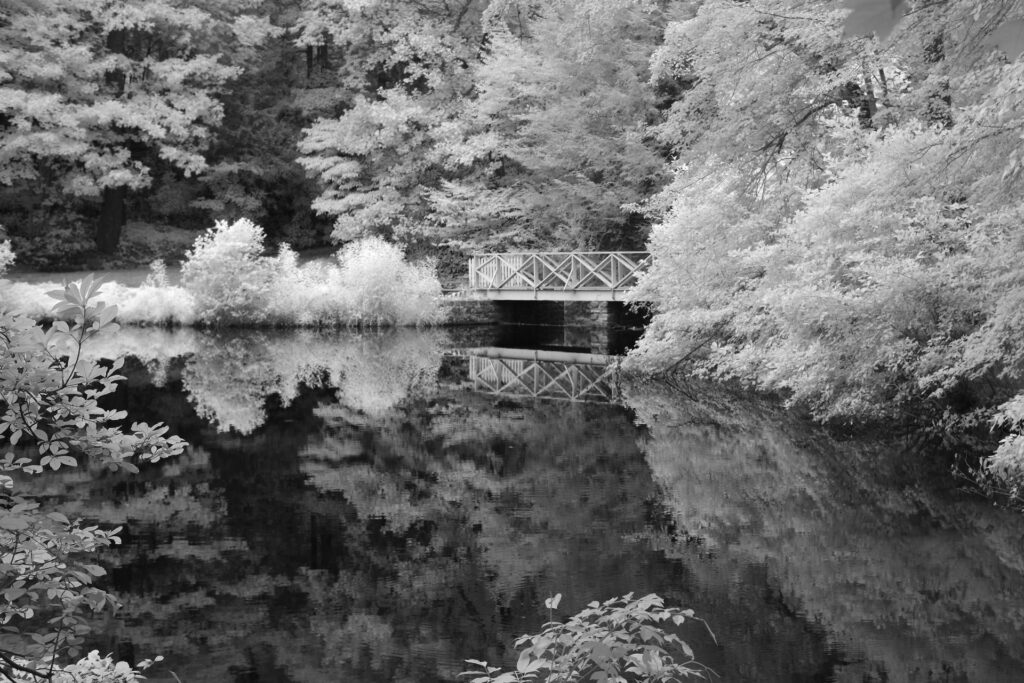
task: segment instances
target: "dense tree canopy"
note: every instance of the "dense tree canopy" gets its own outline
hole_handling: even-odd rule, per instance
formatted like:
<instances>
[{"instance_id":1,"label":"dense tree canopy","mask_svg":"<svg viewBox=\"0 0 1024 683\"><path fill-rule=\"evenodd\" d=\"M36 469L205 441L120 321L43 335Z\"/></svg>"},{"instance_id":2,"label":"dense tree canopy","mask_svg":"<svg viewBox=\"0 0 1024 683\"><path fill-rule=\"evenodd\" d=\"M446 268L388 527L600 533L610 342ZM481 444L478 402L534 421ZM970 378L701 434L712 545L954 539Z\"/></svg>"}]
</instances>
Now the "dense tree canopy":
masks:
<instances>
[{"instance_id":1,"label":"dense tree canopy","mask_svg":"<svg viewBox=\"0 0 1024 683\"><path fill-rule=\"evenodd\" d=\"M417 235L427 212L425 192L449 171L438 148L472 86L470 67L481 49L481 1L465 0L453 4L436 0L420 3L386 0L351 2L344 0L318 0L309 3L298 22L299 44L316 46L324 62L335 52L340 65L333 74L334 83L340 86L329 93L331 104L341 115L321 118L308 127L300 144L302 166L319 176L324 189L313 205L316 210L335 217L334 239L347 240L368 232L407 239Z\"/></svg>"},{"instance_id":2,"label":"dense tree canopy","mask_svg":"<svg viewBox=\"0 0 1024 683\"><path fill-rule=\"evenodd\" d=\"M1020 333L1020 273L1013 256L1020 247L1023 7L1019 1L915 0L603 0L536 2L529 0L166 0L146 4L128 0L12 0L0 5L4 63L0 81L0 193L15 250L28 261L41 249L69 249L83 221L101 222L101 247L114 248L124 198L140 218L194 227L242 216L265 222L268 237L310 245L321 239L312 212L332 222L335 242L373 233L417 248L508 249L640 248L648 241L656 262L636 298L653 303L656 317L636 357L640 367L659 370L685 359L705 374L741 378L808 404L822 417L893 415L922 404L994 405L1007 398L1024 362Z\"/></svg>"},{"instance_id":3,"label":"dense tree canopy","mask_svg":"<svg viewBox=\"0 0 1024 683\"><path fill-rule=\"evenodd\" d=\"M440 151L458 171L430 193L431 221L441 237L467 242L554 248L640 247L645 239L638 204L662 185L668 171L646 132L646 124L657 117L656 93L649 83L648 61L663 29L667 12L645 3L592 0L587 2L499 3L489 8L485 50L476 70L474 96L460 111L456 138L447 141Z\"/></svg>"},{"instance_id":4,"label":"dense tree canopy","mask_svg":"<svg viewBox=\"0 0 1024 683\"><path fill-rule=\"evenodd\" d=\"M2 126L0 130L0 184L19 187L46 187L69 195L102 198L98 248L113 251L123 219L125 192L149 187L155 169L172 168L188 176L207 168L203 152L224 111L216 93L241 72L238 65L270 32L266 19L247 12L252 3L150 2L79 0L68 2L42 1L10 10L0 26L3 70L0 74ZM230 47L231 58L219 52Z\"/></svg>"},{"instance_id":5,"label":"dense tree canopy","mask_svg":"<svg viewBox=\"0 0 1024 683\"><path fill-rule=\"evenodd\" d=\"M1022 358L1019 343L1021 269L1013 254L1020 249L1021 187L1020 135L1024 123L1018 94L1024 75L1017 45L1000 37L1005 29L1019 30L1024 11L1020 3L908 3L909 12L886 42L843 34L847 11L814 2L741 3L724 0L704 3L694 18L671 25L654 60L656 78L690 79L694 84L656 131L678 154L675 180L651 206L665 210L651 242L657 260L638 297L658 302L659 314L643 345L642 361L654 367L690 353L704 372L753 380L765 388L785 390L826 417L891 415L925 400L960 397L983 403L1006 395L999 385L975 380L1019 381Z\"/></svg>"}]
</instances>

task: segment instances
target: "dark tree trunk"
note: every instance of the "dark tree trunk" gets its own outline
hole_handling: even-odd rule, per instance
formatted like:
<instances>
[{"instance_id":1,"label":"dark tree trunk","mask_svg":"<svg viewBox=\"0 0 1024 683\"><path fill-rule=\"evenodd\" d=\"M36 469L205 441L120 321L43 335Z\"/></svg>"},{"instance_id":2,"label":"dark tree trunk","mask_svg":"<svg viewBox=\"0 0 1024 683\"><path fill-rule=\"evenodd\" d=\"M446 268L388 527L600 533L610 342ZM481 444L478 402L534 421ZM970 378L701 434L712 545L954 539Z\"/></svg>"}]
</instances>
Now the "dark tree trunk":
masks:
<instances>
[{"instance_id":1,"label":"dark tree trunk","mask_svg":"<svg viewBox=\"0 0 1024 683\"><path fill-rule=\"evenodd\" d=\"M126 218L125 203L127 187L109 187L103 189L101 210L95 238L97 248L101 253L112 254L116 250ZM126 54L128 34L125 29L110 31L107 37L107 46L110 51L117 54ZM105 79L108 86L112 88L118 97L124 94L126 83L126 73L119 69L114 69L105 73Z\"/></svg>"},{"instance_id":2,"label":"dark tree trunk","mask_svg":"<svg viewBox=\"0 0 1024 683\"><path fill-rule=\"evenodd\" d=\"M874 127L874 116L877 112L877 102L873 85L873 78L867 65L866 60L862 64L862 73L864 81L863 98L860 108L859 117L862 128L870 128Z\"/></svg>"},{"instance_id":3,"label":"dark tree trunk","mask_svg":"<svg viewBox=\"0 0 1024 683\"><path fill-rule=\"evenodd\" d=\"M99 251L106 254L112 254L117 248L123 227L126 221L125 202L127 191L125 187L116 187L114 188L104 188L102 196L102 206L96 233L96 244Z\"/></svg>"},{"instance_id":4,"label":"dark tree trunk","mask_svg":"<svg viewBox=\"0 0 1024 683\"><path fill-rule=\"evenodd\" d=\"M951 128L953 125L951 92L948 79L941 79L929 95L927 100L925 114L931 122L940 124L946 128ZM925 59L934 65L945 60L944 35L939 32L925 49Z\"/></svg>"},{"instance_id":5,"label":"dark tree trunk","mask_svg":"<svg viewBox=\"0 0 1024 683\"><path fill-rule=\"evenodd\" d=\"M107 48L113 53L124 55L126 53L127 39L127 31L123 29L119 29L110 32L107 37ZM106 83L114 89L117 96L123 94L126 83L126 75L121 69L114 69L105 74Z\"/></svg>"}]
</instances>

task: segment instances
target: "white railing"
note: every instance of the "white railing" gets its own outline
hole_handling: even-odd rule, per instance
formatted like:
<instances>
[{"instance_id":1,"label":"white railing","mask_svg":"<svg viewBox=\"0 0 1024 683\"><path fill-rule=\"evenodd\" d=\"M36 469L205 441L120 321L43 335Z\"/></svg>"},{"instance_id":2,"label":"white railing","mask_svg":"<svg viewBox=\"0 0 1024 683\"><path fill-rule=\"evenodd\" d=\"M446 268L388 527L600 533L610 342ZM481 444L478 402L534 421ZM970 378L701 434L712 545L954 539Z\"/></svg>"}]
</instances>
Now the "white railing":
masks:
<instances>
[{"instance_id":1,"label":"white railing","mask_svg":"<svg viewBox=\"0 0 1024 683\"><path fill-rule=\"evenodd\" d=\"M620 397L618 383L618 362L585 363L476 356L470 356L470 374L475 390L502 396L608 403L617 403Z\"/></svg>"},{"instance_id":2,"label":"white railing","mask_svg":"<svg viewBox=\"0 0 1024 683\"><path fill-rule=\"evenodd\" d=\"M469 290L563 291L622 292L636 285L638 277L650 263L651 257L648 252L537 252L533 253L500 253L475 255L471 257L469 267Z\"/></svg>"}]
</instances>

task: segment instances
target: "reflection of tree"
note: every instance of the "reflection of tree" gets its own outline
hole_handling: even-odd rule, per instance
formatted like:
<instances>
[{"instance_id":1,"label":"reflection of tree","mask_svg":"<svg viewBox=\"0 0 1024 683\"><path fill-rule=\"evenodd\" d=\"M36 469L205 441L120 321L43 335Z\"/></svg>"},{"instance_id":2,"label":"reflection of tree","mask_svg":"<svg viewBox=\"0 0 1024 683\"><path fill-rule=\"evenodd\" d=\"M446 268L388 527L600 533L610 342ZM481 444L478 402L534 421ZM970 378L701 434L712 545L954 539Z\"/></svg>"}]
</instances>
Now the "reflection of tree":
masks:
<instances>
[{"instance_id":1,"label":"reflection of tree","mask_svg":"<svg viewBox=\"0 0 1024 683\"><path fill-rule=\"evenodd\" d=\"M441 360L444 336L443 332L404 329L366 332L338 330L268 330L256 331L141 328L134 327L103 336L88 350L93 357L111 358L125 355L134 356L149 370L153 384L163 386L172 358L187 358L181 380L198 416L216 425L219 431L250 434L266 422L266 398L275 394L284 408L291 404L302 386L336 388L342 404L368 415L381 415L410 394L434 383Z\"/></svg>"},{"instance_id":2,"label":"reflection of tree","mask_svg":"<svg viewBox=\"0 0 1024 683\"><path fill-rule=\"evenodd\" d=\"M432 386L431 364L389 370L406 392L382 391L396 404L337 402L333 389L360 358L400 347L428 357L435 342L408 343L368 337L350 347L340 334L329 344L314 333L276 348L273 336L248 337L254 362L276 370L270 388L294 377L295 398L263 402L268 421L252 435L226 434L197 426L177 378L185 361L174 359L163 389L141 384L141 366L130 364L130 381L117 398L129 407L167 406L172 429L198 444L190 458L144 470L136 486L111 476L52 486L52 494L78 497L79 514L127 523L125 548L107 557L113 588L126 597L126 606L96 646L107 652L132 647L140 656L163 653L181 680L424 681L454 680L465 656L501 661L515 636L536 630L547 615L538 609L544 598L562 591L565 610L573 611L592 599L637 590L672 594L677 604L692 604L687 575L701 570L648 549L655 489L629 414L619 407L537 402L509 402ZM777 613L751 589L738 601L726 585L709 604L717 622L763 625L773 647L758 650L766 680L788 680L817 670L823 638L798 616ZM334 366L305 362L329 358L333 347Z\"/></svg>"},{"instance_id":3,"label":"reflection of tree","mask_svg":"<svg viewBox=\"0 0 1024 683\"><path fill-rule=\"evenodd\" d=\"M916 680L948 673L949 680L1018 681L1024 658L1019 637L1024 624L1024 521L979 502L931 493L919 485L928 464L885 443L869 448L840 444L786 416L752 403L722 399L722 391L704 387L697 402L684 400L677 394L646 389L634 392L629 401L652 434L645 455L679 526L712 548L716 561L702 564L705 580L718 583L732 574L730 568L762 563L790 608L816 617L847 646L862 651L865 661L839 667L839 680Z\"/></svg>"},{"instance_id":4,"label":"reflection of tree","mask_svg":"<svg viewBox=\"0 0 1024 683\"><path fill-rule=\"evenodd\" d=\"M287 391L287 382L277 370L265 339L262 335L244 339L234 336L217 337L203 335L195 354L189 359L182 377L183 384L198 415L216 426L219 431L233 430L241 434L249 434L262 425L266 419L265 402L267 397L279 389Z\"/></svg>"},{"instance_id":5,"label":"reflection of tree","mask_svg":"<svg viewBox=\"0 0 1024 683\"><path fill-rule=\"evenodd\" d=\"M433 379L440 364L441 352L439 335L397 329L391 332L358 334L320 333L304 331L270 337L262 333L202 335L184 373L183 382L198 414L216 424L220 431L234 430L240 434L250 434L266 420L265 401L269 395L276 394L285 407L298 395L300 385L317 386L336 386L343 403L370 414L378 414L392 407L418 385Z\"/></svg>"},{"instance_id":6,"label":"reflection of tree","mask_svg":"<svg viewBox=\"0 0 1024 683\"><path fill-rule=\"evenodd\" d=\"M549 592L579 590L578 603L594 597L590 590L572 587L567 577L589 573L592 590L604 596L638 586L628 573L634 551L622 538L643 526L643 500L650 487L627 414L614 407L496 405L481 396L421 396L416 391L393 408L373 414L332 402L316 408L300 396L310 415L270 422L252 437L197 433L196 468L171 464L143 472L145 486L129 491L109 480L92 495L83 490L82 515L115 517L130 510L126 548L109 559L115 586L127 599L119 621L108 628L107 651L128 640L138 653L165 653L181 680L225 680L249 668L270 679L276 670L283 680L452 680L465 657L487 656L497 660L518 632L536 627L543 618L537 607ZM205 510L203 514L185 515L190 499Z\"/></svg>"},{"instance_id":7,"label":"reflection of tree","mask_svg":"<svg viewBox=\"0 0 1024 683\"><path fill-rule=\"evenodd\" d=\"M346 362L330 376L338 388L338 398L341 403L372 416L379 416L395 406L416 388L431 384L436 378L441 359L440 335L419 331L400 330L385 334L373 334L352 338L350 343L343 346L339 354Z\"/></svg>"},{"instance_id":8,"label":"reflection of tree","mask_svg":"<svg viewBox=\"0 0 1024 683\"><path fill-rule=\"evenodd\" d=\"M205 333L199 330L187 327L167 328L124 326L112 331L106 330L93 339L84 350L90 360L102 358L110 359L125 356L134 356L148 369L151 381L155 387L164 385L171 360L194 355Z\"/></svg>"}]
</instances>

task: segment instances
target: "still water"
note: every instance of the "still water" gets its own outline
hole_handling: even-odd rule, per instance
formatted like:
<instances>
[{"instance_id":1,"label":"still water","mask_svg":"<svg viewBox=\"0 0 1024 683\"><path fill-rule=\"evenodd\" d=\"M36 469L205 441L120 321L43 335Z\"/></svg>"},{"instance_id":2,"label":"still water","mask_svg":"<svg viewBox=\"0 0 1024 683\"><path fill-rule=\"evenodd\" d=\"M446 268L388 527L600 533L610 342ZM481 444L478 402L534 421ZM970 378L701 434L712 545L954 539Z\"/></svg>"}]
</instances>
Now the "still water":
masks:
<instances>
[{"instance_id":1,"label":"still water","mask_svg":"<svg viewBox=\"0 0 1024 683\"><path fill-rule=\"evenodd\" d=\"M538 340L557 360L501 359L465 348L526 346L522 331L350 333L226 333L125 329L94 347L95 355L129 354L125 383L114 399L134 420L163 421L193 445L186 457L146 468L136 477L80 471L37 478L37 492L63 499L65 510L106 525L124 525L124 544L102 558L124 608L97 628L95 646L133 661L163 653L166 665L151 672L155 681L203 682L412 682L455 681L467 657L508 665L515 636L536 631L548 617L543 599L562 593L556 616L567 617L592 600L652 591L706 619L716 639L696 629L686 635L700 659L727 681L970 681L988 683L1024 681L1024 519L954 489L945 464L897 439L838 441L769 404L701 385L675 389L626 383L597 355L588 362L577 352L614 350L617 340L582 340L578 333L559 332Z\"/></svg>"}]
</instances>

